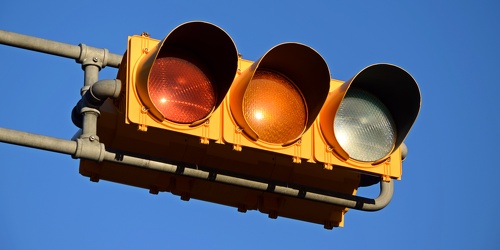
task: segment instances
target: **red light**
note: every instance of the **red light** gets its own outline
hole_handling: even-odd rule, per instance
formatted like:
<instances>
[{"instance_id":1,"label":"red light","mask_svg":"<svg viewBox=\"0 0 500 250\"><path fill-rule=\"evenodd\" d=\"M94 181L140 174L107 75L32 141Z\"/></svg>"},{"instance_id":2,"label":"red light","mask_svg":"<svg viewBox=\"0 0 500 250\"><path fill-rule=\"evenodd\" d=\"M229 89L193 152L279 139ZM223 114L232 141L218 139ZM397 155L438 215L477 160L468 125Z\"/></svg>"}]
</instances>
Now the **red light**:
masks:
<instances>
[{"instance_id":1,"label":"red light","mask_svg":"<svg viewBox=\"0 0 500 250\"><path fill-rule=\"evenodd\" d=\"M151 101L158 111L168 120L175 123L188 124L198 121L208 116L211 112L216 102L216 96L213 84L205 73L196 65L184 59L173 57L158 57L155 62L150 73L149 80L148 90Z\"/></svg>"}]
</instances>

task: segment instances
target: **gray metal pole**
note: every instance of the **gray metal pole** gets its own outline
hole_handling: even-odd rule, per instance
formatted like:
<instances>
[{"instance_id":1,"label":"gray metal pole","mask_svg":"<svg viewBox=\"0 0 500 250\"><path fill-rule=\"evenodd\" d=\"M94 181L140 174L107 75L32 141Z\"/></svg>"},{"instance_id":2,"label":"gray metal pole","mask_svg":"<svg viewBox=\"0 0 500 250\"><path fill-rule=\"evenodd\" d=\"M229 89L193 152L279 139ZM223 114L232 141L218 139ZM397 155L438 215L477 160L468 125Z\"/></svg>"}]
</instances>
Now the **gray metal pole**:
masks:
<instances>
[{"instance_id":1,"label":"gray metal pole","mask_svg":"<svg viewBox=\"0 0 500 250\"><path fill-rule=\"evenodd\" d=\"M73 59L79 59L81 47L72 45L40 38L29 36L7 31L0 30L0 43L6 45L45 53Z\"/></svg>"},{"instance_id":2,"label":"gray metal pole","mask_svg":"<svg viewBox=\"0 0 500 250\"><path fill-rule=\"evenodd\" d=\"M81 63L85 63L79 59L81 59L88 53L92 53L92 51L103 51L103 49L93 48L94 47L72 45L55 41L40 38L16 33L3 30L0 30L0 44L21 48L68 58L74 59ZM122 59L122 55L104 52L103 54L107 54L106 58L99 59L101 58L95 57L99 60L105 62L103 66L108 66L118 68Z\"/></svg>"},{"instance_id":3,"label":"gray metal pole","mask_svg":"<svg viewBox=\"0 0 500 250\"><path fill-rule=\"evenodd\" d=\"M98 80L100 68L96 65L86 65L84 69L84 91L81 92L85 92L88 88L90 86L97 82Z\"/></svg>"},{"instance_id":4,"label":"gray metal pole","mask_svg":"<svg viewBox=\"0 0 500 250\"><path fill-rule=\"evenodd\" d=\"M66 154L72 155L75 154L77 147L77 143L74 141L65 140L47 136L30 133L14 130L4 128L0 128L0 142L3 142L23 146L44 150Z\"/></svg>"},{"instance_id":5,"label":"gray metal pole","mask_svg":"<svg viewBox=\"0 0 500 250\"><path fill-rule=\"evenodd\" d=\"M249 180L221 174L217 174L211 180L216 182L254 189L273 192L278 194L320 202L365 211L378 211L388 205L393 195L394 189L394 185L393 181L386 182L381 180L380 185L380 193L378 197L374 199L365 198L356 196L336 197L332 195L327 195L311 192L304 193L297 189L281 186L275 186L271 191L268 187L272 184ZM116 153L109 152L105 152L103 160L116 163L157 170L174 174L182 175L195 178L208 180L211 173L203 170L186 168L182 171L177 171L177 166L161 162L125 155L116 156Z\"/></svg>"},{"instance_id":6,"label":"gray metal pole","mask_svg":"<svg viewBox=\"0 0 500 250\"><path fill-rule=\"evenodd\" d=\"M217 174L212 179L213 173L197 169L186 168L182 171L177 171L178 167L167 163L145 159L127 155L121 155L117 157L116 153L105 151L103 144L94 142L87 140L77 139L77 141L71 141L40 135L13 130L0 128L0 142L2 142L62 153L85 159L104 161L150 169L205 180L209 180L221 183L238 186L290 196L359 210L368 211L376 211L385 207L391 200L394 190L394 185L392 181L388 182L380 181L380 194L377 198L373 199L355 196L338 197L331 195L327 195L311 192L303 192L300 190L282 186L276 186L270 190L269 187L271 184L263 182L248 180L241 178L221 174Z\"/></svg>"}]
</instances>

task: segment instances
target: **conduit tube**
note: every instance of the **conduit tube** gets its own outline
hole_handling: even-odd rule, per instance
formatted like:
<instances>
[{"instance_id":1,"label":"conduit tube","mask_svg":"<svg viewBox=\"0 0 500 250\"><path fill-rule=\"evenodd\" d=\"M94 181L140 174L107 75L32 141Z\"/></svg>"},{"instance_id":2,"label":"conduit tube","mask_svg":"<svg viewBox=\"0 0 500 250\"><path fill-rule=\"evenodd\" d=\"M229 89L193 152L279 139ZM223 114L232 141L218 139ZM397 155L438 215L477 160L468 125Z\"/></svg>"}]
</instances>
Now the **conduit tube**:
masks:
<instances>
[{"instance_id":1,"label":"conduit tube","mask_svg":"<svg viewBox=\"0 0 500 250\"><path fill-rule=\"evenodd\" d=\"M170 164L127 155L118 155L113 152L106 151L103 144L80 139L73 141L66 140L40 135L2 128L0 128L0 142L2 142L71 155L75 158L79 158L100 161L106 161L143 168L210 181L275 193L292 197L305 199L358 210L367 211L377 211L387 206L391 199L394 191L394 186L393 181L386 182L381 180L380 185L380 193L378 197L373 199L349 195L342 195L343 197L321 194L263 182L249 180L232 176L219 174L198 169L186 168L179 171L180 167Z\"/></svg>"},{"instance_id":2,"label":"conduit tube","mask_svg":"<svg viewBox=\"0 0 500 250\"><path fill-rule=\"evenodd\" d=\"M104 103L107 98L116 98L119 96L121 89L121 81L117 79L109 79L107 80L101 80L96 82L92 85L89 88L83 95L81 99L75 106L72 111L71 118L74 124L79 128L83 128L83 122L84 122L82 109L88 108L97 109Z\"/></svg>"}]
</instances>

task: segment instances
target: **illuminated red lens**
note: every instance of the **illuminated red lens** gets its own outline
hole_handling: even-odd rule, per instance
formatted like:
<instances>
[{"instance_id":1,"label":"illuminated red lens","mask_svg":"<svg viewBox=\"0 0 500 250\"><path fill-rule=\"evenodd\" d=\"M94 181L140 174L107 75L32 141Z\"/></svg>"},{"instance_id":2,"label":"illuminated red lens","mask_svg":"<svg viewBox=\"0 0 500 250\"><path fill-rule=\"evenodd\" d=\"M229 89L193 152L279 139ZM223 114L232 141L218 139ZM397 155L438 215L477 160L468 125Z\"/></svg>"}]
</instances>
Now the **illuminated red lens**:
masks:
<instances>
[{"instance_id":1,"label":"illuminated red lens","mask_svg":"<svg viewBox=\"0 0 500 250\"><path fill-rule=\"evenodd\" d=\"M307 109L303 98L300 92L290 80L282 75L275 72L263 70L258 70L255 73L245 92L243 100L243 114L248 124L261 140L271 143L282 144L298 138L303 133L307 120Z\"/></svg>"},{"instance_id":2,"label":"illuminated red lens","mask_svg":"<svg viewBox=\"0 0 500 250\"><path fill-rule=\"evenodd\" d=\"M213 85L210 80L200 68L194 64L184 59L173 57L163 57L157 58L150 73L148 89L150 98L157 110L168 120L176 123L189 124L200 120L209 115L216 103L216 96Z\"/></svg>"}]
</instances>

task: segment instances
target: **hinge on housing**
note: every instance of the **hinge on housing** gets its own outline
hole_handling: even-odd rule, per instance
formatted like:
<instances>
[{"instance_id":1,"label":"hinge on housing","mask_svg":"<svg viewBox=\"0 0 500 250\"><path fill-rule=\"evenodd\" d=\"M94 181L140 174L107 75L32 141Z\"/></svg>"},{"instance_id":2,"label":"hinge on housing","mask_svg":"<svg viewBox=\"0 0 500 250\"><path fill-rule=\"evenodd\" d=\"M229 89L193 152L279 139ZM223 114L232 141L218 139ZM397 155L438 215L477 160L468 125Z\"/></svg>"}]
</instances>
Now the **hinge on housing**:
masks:
<instances>
[{"instance_id":1,"label":"hinge on housing","mask_svg":"<svg viewBox=\"0 0 500 250\"><path fill-rule=\"evenodd\" d=\"M382 181L389 182L391 179L390 174L391 176L391 167L390 162L391 158L390 157L383 163L384 167L384 174L382 176Z\"/></svg>"},{"instance_id":2,"label":"hinge on housing","mask_svg":"<svg viewBox=\"0 0 500 250\"><path fill-rule=\"evenodd\" d=\"M143 39L141 39L142 43L141 45L143 54L148 54L149 52L149 47L150 37L148 33L146 32L144 32L140 35L144 38Z\"/></svg>"},{"instance_id":3,"label":"hinge on housing","mask_svg":"<svg viewBox=\"0 0 500 250\"><path fill-rule=\"evenodd\" d=\"M202 134L200 138L200 143L203 144L209 144L209 130L210 120L206 120L201 126L201 134Z\"/></svg>"},{"instance_id":4,"label":"hinge on housing","mask_svg":"<svg viewBox=\"0 0 500 250\"><path fill-rule=\"evenodd\" d=\"M242 133L242 129L238 127L235 129L234 138L233 150L237 151L241 151L242 150L241 141Z\"/></svg>"},{"instance_id":5,"label":"hinge on housing","mask_svg":"<svg viewBox=\"0 0 500 250\"><path fill-rule=\"evenodd\" d=\"M294 145L294 150L293 163L301 163L301 161L302 161L300 156L302 155L301 146L301 139L299 139Z\"/></svg>"},{"instance_id":6,"label":"hinge on housing","mask_svg":"<svg viewBox=\"0 0 500 250\"><path fill-rule=\"evenodd\" d=\"M332 164L328 163L324 163L324 169L329 170L333 170L333 168Z\"/></svg>"},{"instance_id":7,"label":"hinge on housing","mask_svg":"<svg viewBox=\"0 0 500 250\"><path fill-rule=\"evenodd\" d=\"M242 71L241 68L241 64L242 54L238 54L238 59L237 74L240 75L241 75Z\"/></svg>"},{"instance_id":8,"label":"hinge on housing","mask_svg":"<svg viewBox=\"0 0 500 250\"><path fill-rule=\"evenodd\" d=\"M143 106L140 113L139 118L138 130L145 132L147 131L147 127L146 122L148 110L147 108Z\"/></svg>"},{"instance_id":9,"label":"hinge on housing","mask_svg":"<svg viewBox=\"0 0 500 250\"><path fill-rule=\"evenodd\" d=\"M332 164L332 159L331 159L333 156L332 149L333 151L332 147L328 146L326 146L325 151L325 158L324 169L331 170L333 169Z\"/></svg>"}]
</instances>

